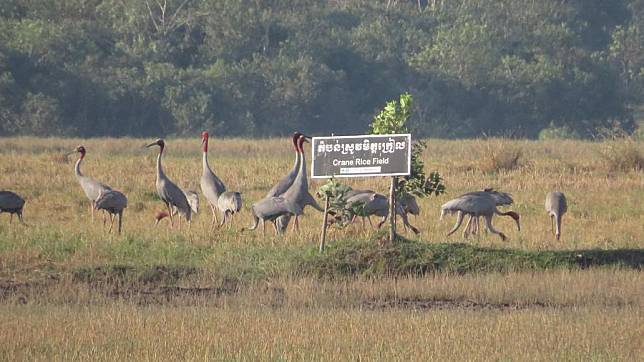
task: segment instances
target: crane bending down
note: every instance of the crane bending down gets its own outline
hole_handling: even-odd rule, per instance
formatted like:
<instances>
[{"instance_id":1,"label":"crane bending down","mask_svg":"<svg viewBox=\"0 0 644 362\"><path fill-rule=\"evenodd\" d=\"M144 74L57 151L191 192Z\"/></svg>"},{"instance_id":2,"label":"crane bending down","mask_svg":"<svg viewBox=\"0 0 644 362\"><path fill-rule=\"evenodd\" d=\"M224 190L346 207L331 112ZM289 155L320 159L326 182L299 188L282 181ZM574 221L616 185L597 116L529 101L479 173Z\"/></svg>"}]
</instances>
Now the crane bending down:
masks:
<instances>
[{"instance_id":1,"label":"crane bending down","mask_svg":"<svg viewBox=\"0 0 644 362\"><path fill-rule=\"evenodd\" d=\"M173 217L177 212L180 216L184 216L190 227L193 211L183 190L181 189L166 176L163 170L161 161L165 146L165 141L162 139L158 139L154 142L145 146L148 148L154 146L159 146L160 150L157 159L156 169L157 173L156 178L156 187L158 195L166 205L170 219L170 226L174 226ZM173 207L177 209L173 213ZM181 225L179 218L179 229Z\"/></svg>"},{"instance_id":2,"label":"crane bending down","mask_svg":"<svg viewBox=\"0 0 644 362\"><path fill-rule=\"evenodd\" d=\"M17 214L20 222L24 224L22 213L25 202L25 200L14 192L4 190L6 191L0 191L0 213L5 212L10 213L10 225L12 222L13 214Z\"/></svg>"},{"instance_id":3,"label":"crane bending down","mask_svg":"<svg viewBox=\"0 0 644 362\"><path fill-rule=\"evenodd\" d=\"M74 171L77 179L86 196L90 202L90 210L93 221L94 218L94 211L96 208L96 201L102 193L112 190L111 187L93 178L86 176L81 173L80 166L86 154L86 150L83 145L79 145L72 151L66 154L69 155L78 152L80 155L75 165Z\"/></svg>"},{"instance_id":4,"label":"crane bending down","mask_svg":"<svg viewBox=\"0 0 644 362\"><path fill-rule=\"evenodd\" d=\"M113 226L115 216L118 216L118 233L121 234L122 224L123 212L127 205L127 198L124 194L119 191L115 190L108 190L101 193L95 203L95 208L98 210L104 210L110 214L110 225L108 233L111 233Z\"/></svg>"},{"instance_id":5,"label":"crane bending down","mask_svg":"<svg viewBox=\"0 0 644 362\"><path fill-rule=\"evenodd\" d=\"M379 229L387 220L389 213L389 201L387 197L381 194L368 190L350 190L345 194L346 200L346 207L351 210L358 206L359 211L353 215L351 222L353 222L357 216L361 216L363 225L365 224L364 220L366 217L372 227L374 227L369 216L378 216L383 218L377 225ZM408 218L408 214L418 215L420 210L414 196L407 194L399 200L399 202L396 208L396 214L401 216L405 230L410 229L416 234L420 233L417 228L410 224Z\"/></svg>"},{"instance_id":6,"label":"crane bending down","mask_svg":"<svg viewBox=\"0 0 644 362\"><path fill-rule=\"evenodd\" d=\"M492 188L485 188L481 191L470 192L460 196L471 195L488 195L494 199L496 206L505 206L513 204L513 199L509 193L497 191ZM478 234L480 225L479 222L480 217L475 217L472 215L468 215L469 217L463 235L466 239L470 233L474 234Z\"/></svg>"},{"instance_id":7,"label":"crane bending down","mask_svg":"<svg viewBox=\"0 0 644 362\"><path fill-rule=\"evenodd\" d=\"M293 227L294 230L299 227L299 218L303 213L305 206L310 205L319 210L323 211L308 191L308 186L305 155L304 157L302 146L306 140L306 136L300 135L298 139L298 152L300 152L301 161L297 175L291 186L280 196L267 197L254 204L251 208L254 221L254 225L250 227L250 230L255 230L261 221L264 234L265 232L265 221L271 221L275 228L276 234L280 232L276 223L277 218L284 215L288 215L295 216Z\"/></svg>"},{"instance_id":8,"label":"crane bending down","mask_svg":"<svg viewBox=\"0 0 644 362\"><path fill-rule=\"evenodd\" d=\"M483 192L479 194L465 194L442 205L441 210L441 219L445 213L457 213L457 219L453 228L448 232L448 236L454 233L461 225L466 214L472 217L479 217L481 216L485 218L487 230L500 236L504 242L507 238L503 233L495 229L492 224L492 219L494 215L509 216L515 220L518 229L520 229L519 215L515 212L511 211L505 212L501 212L497 209L495 199L487 193Z\"/></svg>"},{"instance_id":9,"label":"crane bending down","mask_svg":"<svg viewBox=\"0 0 644 362\"><path fill-rule=\"evenodd\" d=\"M565 195L561 192L551 192L547 194L545 202L545 208L551 220L551 229L556 238L556 241L560 239L562 219L563 214L567 213L567 201Z\"/></svg>"},{"instance_id":10,"label":"crane bending down","mask_svg":"<svg viewBox=\"0 0 644 362\"><path fill-rule=\"evenodd\" d=\"M222 219L219 226L223 226L224 223L229 220L232 222L232 218L234 214L239 213L242 207L242 198L240 192L231 191L227 191L223 182L214 174L209 165L207 157L208 153L209 133L204 131L202 134L203 160L202 164L203 170L200 182L201 189L211 208L213 216L212 223L213 230L217 223L217 212L219 212Z\"/></svg>"}]
</instances>

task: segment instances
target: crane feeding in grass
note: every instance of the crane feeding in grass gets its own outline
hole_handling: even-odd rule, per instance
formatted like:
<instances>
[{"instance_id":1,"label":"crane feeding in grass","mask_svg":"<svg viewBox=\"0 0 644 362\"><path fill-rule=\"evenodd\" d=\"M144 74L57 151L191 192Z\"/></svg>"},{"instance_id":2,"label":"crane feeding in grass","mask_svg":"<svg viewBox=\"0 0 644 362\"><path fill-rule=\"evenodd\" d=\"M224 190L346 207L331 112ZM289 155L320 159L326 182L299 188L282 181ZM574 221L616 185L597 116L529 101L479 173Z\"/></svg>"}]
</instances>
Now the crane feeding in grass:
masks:
<instances>
[{"instance_id":1,"label":"crane feeding in grass","mask_svg":"<svg viewBox=\"0 0 644 362\"><path fill-rule=\"evenodd\" d=\"M91 177L83 175L80 168L82 162L86 154L86 150L83 145L79 145L65 156L75 153L79 153L79 158L75 164L74 171L77 179L86 196L90 202L90 210L93 221L94 218L94 211L96 208L96 201L100 195L113 189L111 187Z\"/></svg>"},{"instance_id":2,"label":"crane feeding in grass","mask_svg":"<svg viewBox=\"0 0 644 362\"><path fill-rule=\"evenodd\" d=\"M454 233L462 224L464 216L468 215L472 217L484 217L486 222L486 229L492 233L499 235L504 242L507 238L503 233L495 229L492 224L492 219L494 215L509 216L515 220L518 230L520 230L519 214L512 211L504 212L500 212L497 208L495 199L486 192L471 194L465 194L442 205L441 210L441 220L445 213L457 213L457 219L453 228L448 232L448 236Z\"/></svg>"},{"instance_id":3,"label":"crane feeding in grass","mask_svg":"<svg viewBox=\"0 0 644 362\"><path fill-rule=\"evenodd\" d=\"M290 172L273 186L266 195L265 198L275 197L280 196L287 191L290 186L292 185L298 173L301 160L301 156L297 145L299 138L302 134L299 132L294 132L291 138L295 154L295 159L293 167ZM285 231L290 221L291 216L289 213L278 217L275 224L279 232Z\"/></svg>"},{"instance_id":4,"label":"crane feeding in grass","mask_svg":"<svg viewBox=\"0 0 644 362\"><path fill-rule=\"evenodd\" d=\"M467 193L461 196L470 195L487 195L493 198L495 202L496 206L505 206L512 205L514 201L510 194L508 193L497 191L492 188L485 188L481 191L476 191ZM479 221L480 217L476 217L472 215L468 215L469 218L466 224L463 235L466 239L470 233L474 234L478 234L480 227Z\"/></svg>"},{"instance_id":5,"label":"crane feeding in grass","mask_svg":"<svg viewBox=\"0 0 644 362\"><path fill-rule=\"evenodd\" d=\"M565 195L561 192L551 192L547 194L545 202L545 208L551 220L551 229L557 241L560 239L562 219L563 214L567 213L567 201Z\"/></svg>"},{"instance_id":6,"label":"crane feeding in grass","mask_svg":"<svg viewBox=\"0 0 644 362\"><path fill-rule=\"evenodd\" d=\"M98 210L105 210L110 216L110 225L108 233L111 233L113 227L115 216L118 216L118 233L121 234L122 224L123 212L127 205L127 197L122 192L115 190L108 190L101 193L95 202L95 208Z\"/></svg>"},{"instance_id":7,"label":"crane feeding in grass","mask_svg":"<svg viewBox=\"0 0 644 362\"><path fill-rule=\"evenodd\" d=\"M177 213L185 218L190 226L193 211L186 196L185 192L181 189L166 176L163 170L162 163L162 157L165 147L165 141L162 139L157 139L156 141L146 145L147 148L155 146L159 146L159 153L157 157L156 169L157 173L156 178L156 187L158 195L167 207L168 216L170 217L170 227L174 225L173 215ZM179 229L181 225L180 218L179 219ZM176 212L173 211L173 207L176 208Z\"/></svg>"},{"instance_id":8,"label":"crane feeding in grass","mask_svg":"<svg viewBox=\"0 0 644 362\"><path fill-rule=\"evenodd\" d=\"M373 224L370 217L375 216L382 217L382 220L376 225L379 229L386 221L389 215L389 201L386 196L369 190L351 190L344 194L346 201L346 208L350 210L358 209L353 215L351 221L352 223L357 216L362 216L363 228L365 224L365 217L373 228ZM405 230L409 229L417 235L421 232L408 221L408 214L418 215L420 210L416 201L415 197L409 194L405 194L403 198L399 199L396 208L396 214L401 216Z\"/></svg>"},{"instance_id":9,"label":"crane feeding in grass","mask_svg":"<svg viewBox=\"0 0 644 362\"><path fill-rule=\"evenodd\" d=\"M220 213L221 219L220 227L228 220L232 221L233 215L239 213L242 207L242 198L240 192L232 191L227 191L224 184L214 173L210 167L208 161L208 155L209 133L204 131L202 134L202 142L203 152L202 167L203 169L200 184L202 192L211 208L213 216L212 221L212 229L217 225L217 213Z\"/></svg>"},{"instance_id":10,"label":"crane feeding in grass","mask_svg":"<svg viewBox=\"0 0 644 362\"><path fill-rule=\"evenodd\" d=\"M0 213L5 212L10 214L10 225L12 222L13 214L17 214L18 218L21 223L24 223L22 214L25 200L14 192L4 190L6 191L0 191Z\"/></svg>"}]
</instances>

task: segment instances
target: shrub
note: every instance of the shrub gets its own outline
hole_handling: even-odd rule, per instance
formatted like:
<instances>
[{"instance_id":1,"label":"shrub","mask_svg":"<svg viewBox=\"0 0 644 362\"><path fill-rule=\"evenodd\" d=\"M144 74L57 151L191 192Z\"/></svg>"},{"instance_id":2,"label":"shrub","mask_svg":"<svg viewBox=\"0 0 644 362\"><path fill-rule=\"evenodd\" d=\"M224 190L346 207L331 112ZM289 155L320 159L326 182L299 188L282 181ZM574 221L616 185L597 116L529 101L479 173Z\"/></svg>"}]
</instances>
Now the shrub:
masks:
<instances>
[{"instance_id":1,"label":"shrub","mask_svg":"<svg viewBox=\"0 0 644 362\"><path fill-rule=\"evenodd\" d=\"M611 171L630 171L632 170L639 171L644 169L644 157L640 149L641 144L629 137L626 138L616 139L604 142L599 152L602 160L607 169Z\"/></svg>"},{"instance_id":2,"label":"shrub","mask_svg":"<svg viewBox=\"0 0 644 362\"><path fill-rule=\"evenodd\" d=\"M520 165L520 159L523 153L521 148L502 140L490 141L486 142L482 153L480 156L479 167L483 173L491 173L498 172L502 170L510 170L518 168Z\"/></svg>"},{"instance_id":3,"label":"shrub","mask_svg":"<svg viewBox=\"0 0 644 362\"><path fill-rule=\"evenodd\" d=\"M565 139L577 139L581 138L578 132L568 126L557 127L552 121L549 126L545 128L540 131L538 136L539 140Z\"/></svg>"}]
</instances>

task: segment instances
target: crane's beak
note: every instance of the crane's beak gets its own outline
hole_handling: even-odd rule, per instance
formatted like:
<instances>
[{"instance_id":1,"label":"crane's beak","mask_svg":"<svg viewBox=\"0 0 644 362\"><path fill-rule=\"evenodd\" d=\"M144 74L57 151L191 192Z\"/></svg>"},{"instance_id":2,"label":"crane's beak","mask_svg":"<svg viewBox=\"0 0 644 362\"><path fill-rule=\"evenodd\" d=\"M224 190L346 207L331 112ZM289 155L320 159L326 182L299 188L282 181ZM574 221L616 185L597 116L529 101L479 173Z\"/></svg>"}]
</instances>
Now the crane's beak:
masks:
<instances>
[{"instance_id":1,"label":"crane's beak","mask_svg":"<svg viewBox=\"0 0 644 362\"><path fill-rule=\"evenodd\" d=\"M520 223L519 219L515 219L517 225L518 231L522 230L520 228Z\"/></svg>"},{"instance_id":2,"label":"crane's beak","mask_svg":"<svg viewBox=\"0 0 644 362\"><path fill-rule=\"evenodd\" d=\"M305 142L309 142L310 143L312 139L310 136L303 135L304 137Z\"/></svg>"},{"instance_id":3,"label":"crane's beak","mask_svg":"<svg viewBox=\"0 0 644 362\"><path fill-rule=\"evenodd\" d=\"M66 157L73 154L77 152L78 151L74 150L72 151L64 154L65 158Z\"/></svg>"},{"instance_id":4,"label":"crane's beak","mask_svg":"<svg viewBox=\"0 0 644 362\"><path fill-rule=\"evenodd\" d=\"M149 147L157 145L157 144L158 143L154 142L152 143L151 143L145 146L145 148L149 148Z\"/></svg>"}]
</instances>

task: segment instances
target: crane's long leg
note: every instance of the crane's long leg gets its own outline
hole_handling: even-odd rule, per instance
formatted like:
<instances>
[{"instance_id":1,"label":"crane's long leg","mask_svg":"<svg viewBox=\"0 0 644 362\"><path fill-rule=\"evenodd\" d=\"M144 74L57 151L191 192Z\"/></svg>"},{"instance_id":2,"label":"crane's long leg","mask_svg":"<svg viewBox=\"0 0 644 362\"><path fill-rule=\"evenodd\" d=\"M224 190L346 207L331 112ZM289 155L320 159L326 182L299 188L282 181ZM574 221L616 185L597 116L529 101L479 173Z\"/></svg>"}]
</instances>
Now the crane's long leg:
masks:
<instances>
[{"instance_id":1,"label":"crane's long leg","mask_svg":"<svg viewBox=\"0 0 644 362\"><path fill-rule=\"evenodd\" d=\"M453 228L448 232L447 236L448 236L454 233L461 225L462 224L464 215L462 211L459 210L457 214L457 219L455 224Z\"/></svg>"},{"instance_id":2,"label":"crane's long leg","mask_svg":"<svg viewBox=\"0 0 644 362\"><path fill-rule=\"evenodd\" d=\"M122 224L122 219L123 211L120 211L118 214L118 232L119 236L121 234Z\"/></svg>"},{"instance_id":3,"label":"crane's long leg","mask_svg":"<svg viewBox=\"0 0 644 362\"><path fill-rule=\"evenodd\" d=\"M13 213L9 213L10 215L10 224L11 226L12 222Z\"/></svg>"},{"instance_id":4,"label":"crane's long leg","mask_svg":"<svg viewBox=\"0 0 644 362\"><path fill-rule=\"evenodd\" d=\"M469 218L465 226L465 228L463 232L463 237L467 239L473 227L473 221L474 217L473 215L469 215L468 214Z\"/></svg>"},{"instance_id":5,"label":"crane's long leg","mask_svg":"<svg viewBox=\"0 0 644 362\"><path fill-rule=\"evenodd\" d=\"M166 203L167 209L168 207L168 212L170 220L170 228L173 228L174 224L174 220L172 211L170 203Z\"/></svg>"},{"instance_id":6,"label":"crane's long leg","mask_svg":"<svg viewBox=\"0 0 644 362\"><path fill-rule=\"evenodd\" d=\"M409 223L408 217L406 213L404 213L400 215L403 221L403 225L404 225L406 230L407 228L411 229L417 236L420 233L418 229Z\"/></svg>"},{"instance_id":7,"label":"crane's long leg","mask_svg":"<svg viewBox=\"0 0 644 362\"><path fill-rule=\"evenodd\" d=\"M551 214L550 216L551 224L551 231L553 235L557 234L555 232L555 224L554 215Z\"/></svg>"},{"instance_id":8,"label":"crane's long leg","mask_svg":"<svg viewBox=\"0 0 644 362\"><path fill-rule=\"evenodd\" d=\"M385 222L387 221L388 217L389 216L384 216L381 221L377 224L377 229L380 229Z\"/></svg>"},{"instance_id":9,"label":"crane's long leg","mask_svg":"<svg viewBox=\"0 0 644 362\"><path fill-rule=\"evenodd\" d=\"M495 229L492 224L492 215L486 215L484 216L486 223L486 227L490 232L498 235L501 237L502 241L505 241L507 238L503 233Z\"/></svg>"},{"instance_id":10,"label":"crane's long leg","mask_svg":"<svg viewBox=\"0 0 644 362\"><path fill-rule=\"evenodd\" d=\"M115 215L113 214L111 214L109 215L110 219L110 226L108 232L109 233L111 233L113 226Z\"/></svg>"},{"instance_id":11,"label":"crane's long leg","mask_svg":"<svg viewBox=\"0 0 644 362\"><path fill-rule=\"evenodd\" d=\"M266 234L265 227L265 220L262 218L260 218L260 221L262 225L262 234L264 238Z\"/></svg>"},{"instance_id":12,"label":"crane's long leg","mask_svg":"<svg viewBox=\"0 0 644 362\"><path fill-rule=\"evenodd\" d=\"M224 225L227 220L227 211L223 211L225 212L222 212L222 219L220 223L219 224L219 228L220 228Z\"/></svg>"},{"instance_id":13,"label":"crane's long leg","mask_svg":"<svg viewBox=\"0 0 644 362\"><path fill-rule=\"evenodd\" d=\"M89 204L90 210L92 223L94 220L94 209L95 203L92 199L92 201L90 201L90 206Z\"/></svg>"},{"instance_id":14,"label":"crane's long leg","mask_svg":"<svg viewBox=\"0 0 644 362\"><path fill-rule=\"evenodd\" d=\"M299 216L297 215L295 215L295 217L292 230L295 234L296 230L296 227L299 232L299 219L298 221Z\"/></svg>"},{"instance_id":15,"label":"crane's long leg","mask_svg":"<svg viewBox=\"0 0 644 362\"><path fill-rule=\"evenodd\" d=\"M373 230L374 226L372 220L371 221L370 216L368 216L366 217L369 222L370 225Z\"/></svg>"}]
</instances>

